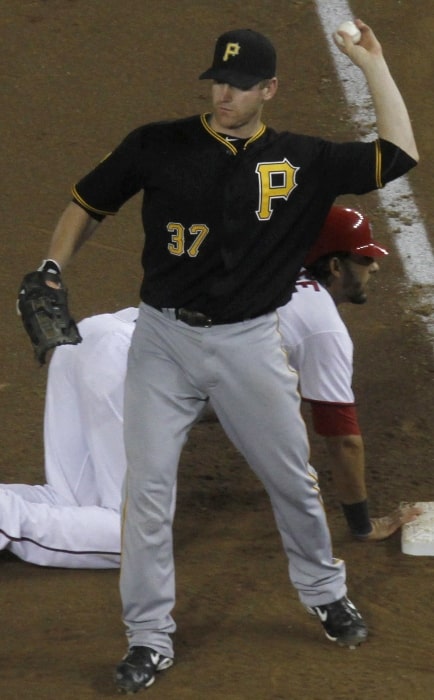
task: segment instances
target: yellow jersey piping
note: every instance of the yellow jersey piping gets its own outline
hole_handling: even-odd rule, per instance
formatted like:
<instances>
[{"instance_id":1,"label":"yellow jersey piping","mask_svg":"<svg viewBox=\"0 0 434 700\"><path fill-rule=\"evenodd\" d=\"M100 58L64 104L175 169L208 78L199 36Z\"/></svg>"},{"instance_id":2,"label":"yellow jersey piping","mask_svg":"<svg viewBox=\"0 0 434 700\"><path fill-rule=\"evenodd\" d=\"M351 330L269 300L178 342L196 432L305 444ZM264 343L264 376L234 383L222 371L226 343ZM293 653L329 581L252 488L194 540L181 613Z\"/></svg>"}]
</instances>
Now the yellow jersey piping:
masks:
<instances>
[{"instance_id":1,"label":"yellow jersey piping","mask_svg":"<svg viewBox=\"0 0 434 700\"><path fill-rule=\"evenodd\" d=\"M72 192L73 196L81 206L91 212L97 213L97 214L106 216L107 215L113 215L117 212L110 211L106 211L98 209L89 205L78 193L75 186L72 186Z\"/></svg>"},{"instance_id":2,"label":"yellow jersey piping","mask_svg":"<svg viewBox=\"0 0 434 700\"><path fill-rule=\"evenodd\" d=\"M382 159L381 144L378 138L375 143L376 147L376 184L378 189L383 188L383 184L381 174L382 176Z\"/></svg>"},{"instance_id":3,"label":"yellow jersey piping","mask_svg":"<svg viewBox=\"0 0 434 700\"><path fill-rule=\"evenodd\" d=\"M223 144L234 154L238 152L236 147L232 143L228 141L212 128L207 121L207 117L211 113L206 113L201 115L201 121L203 126L207 132L217 140ZM257 132L246 141L243 147L244 150L254 141L260 138L264 133L266 129L266 125L262 123Z\"/></svg>"}]
</instances>

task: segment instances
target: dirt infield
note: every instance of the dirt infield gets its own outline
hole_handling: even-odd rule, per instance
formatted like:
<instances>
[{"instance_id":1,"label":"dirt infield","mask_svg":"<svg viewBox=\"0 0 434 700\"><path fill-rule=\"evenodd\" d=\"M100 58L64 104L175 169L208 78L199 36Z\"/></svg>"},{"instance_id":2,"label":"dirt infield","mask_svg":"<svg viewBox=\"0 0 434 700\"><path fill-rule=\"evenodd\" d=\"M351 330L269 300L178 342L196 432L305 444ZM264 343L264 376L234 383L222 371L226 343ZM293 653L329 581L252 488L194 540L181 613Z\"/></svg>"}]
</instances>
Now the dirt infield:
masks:
<instances>
[{"instance_id":1,"label":"dirt infield","mask_svg":"<svg viewBox=\"0 0 434 700\"><path fill-rule=\"evenodd\" d=\"M86 172L131 129L147 121L202 112L208 107L208 85L196 77L209 64L215 37L228 28L248 26L271 36L279 52L280 92L265 114L270 125L343 140L356 136L311 1L153 0L4 0L0 4L2 89L0 95L2 134L2 227L0 416L2 428L1 481L39 483L43 478L42 418L46 370L37 368L14 306L21 277L40 262L55 222L69 198L69 186ZM351 541L335 496L324 446L312 435L312 461L319 473L336 555L346 560L350 595L363 614L372 632L369 641L355 652L339 649L325 639L318 622L306 615L288 581L285 560L265 492L216 423L196 426L182 457L175 535L177 564L176 663L147 693L160 700L324 700L432 700L434 683L433 604L434 558L402 555L399 534L380 544L362 544ZM420 306L417 289L408 287L386 218L375 194L342 200L365 210L374 222L375 234L392 251L372 284L368 306L343 310L355 344L355 389L366 445L371 514L382 515L402 500L434 501L433 339L428 337L423 316L433 311ZM115 696L113 668L125 650L116 572L45 569L27 565L3 551L0 555L1 600L0 693L2 700L30 699L89 700ZM409 176L419 210L434 243L433 163L434 2L423 3L424 13L415 13L413 0L362 0L351 3L355 15L371 24L383 44L390 66L410 107L422 160ZM137 304L140 275L139 254L142 242L138 200L133 199L115 219L106 222L65 272L75 318Z\"/></svg>"}]
</instances>

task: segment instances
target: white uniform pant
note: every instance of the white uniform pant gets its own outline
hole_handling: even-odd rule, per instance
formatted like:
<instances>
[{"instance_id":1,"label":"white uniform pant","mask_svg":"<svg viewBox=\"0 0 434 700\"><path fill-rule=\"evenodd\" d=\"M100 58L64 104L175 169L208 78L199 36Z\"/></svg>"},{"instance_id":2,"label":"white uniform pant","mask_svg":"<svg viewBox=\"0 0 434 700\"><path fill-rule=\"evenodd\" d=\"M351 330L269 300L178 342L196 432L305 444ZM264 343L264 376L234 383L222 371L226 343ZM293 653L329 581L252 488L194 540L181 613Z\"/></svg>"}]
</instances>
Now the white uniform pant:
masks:
<instances>
[{"instance_id":1,"label":"white uniform pant","mask_svg":"<svg viewBox=\"0 0 434 700\"><path fill-rule=\"evenodd\" d=\"M29 486L21 484L10 485L2 484L0 488L0 549L7 549L24 561L42 566L69 568L118 568L120 563L120 515L118 510L93 506L78 506L65 499L49 486Z\"/></svg>"},{"instance_id":2,"label":"white uniform pant","mask_svg":"<svg viewBox=\"0 0 434 700\"><path fill-rule=\"evenodd\" d=\"M130 308L114 314L104 314L86 319L78 324L84 341L76 346L63 346L56 349L49 364L44 423L45 465L46 485L0 484L0 548L6 548L25 561L38 565L77 568L114 568L120 565L120 517L121 491L126 465L123 437L123 402L127 355L138 309Z\"/></svg>"}]
</instances>

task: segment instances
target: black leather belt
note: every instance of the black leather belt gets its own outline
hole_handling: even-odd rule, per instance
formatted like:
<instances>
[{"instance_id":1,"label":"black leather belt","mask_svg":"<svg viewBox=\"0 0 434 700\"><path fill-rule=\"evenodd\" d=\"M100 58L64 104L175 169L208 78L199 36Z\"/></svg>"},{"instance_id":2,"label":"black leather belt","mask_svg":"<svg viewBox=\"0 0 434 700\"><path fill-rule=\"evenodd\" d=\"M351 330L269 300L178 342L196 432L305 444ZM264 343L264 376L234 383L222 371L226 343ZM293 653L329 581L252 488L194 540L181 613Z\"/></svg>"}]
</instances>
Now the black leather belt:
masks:
<instances>
[{"instance_id":1,"label":"black leather belt","mask_svg":"<svg viewBox=\"0 0 434 700\"><path fill-rule=\"evenodd\" d=\"M197 311L191 311L182 307L175 310L175 315L176 319L182 321L190 326L197 327L203 327L208 328L213 326L213 320L207 315Z\"/></svg>"},{"instance_id":2,"label":"black leather belt","mask_svg":"<svg viewBox=\"0 0 434 700\"><path fill-rule=\"evenodd\" d=\"M189 310L183 307L177 308L170 308L154 307L164 315L173 320L179 320L193 327L201 327L208 328L219 323L207 315L201 312Z\"/></svg>"},{"instance_id":3,"label":"black leather belt","mask_svg":"<svg viewBox=\"0 0 434 700\"><path fill-rule=\"evenodd\" d=\"M255 317L246 317L242 319L230 320L222 320L213 318L208 315L198 311L186 309L185 307L173 308L175 307L161 307L154 305L147 301L145 303L163 314L163 315L172 320L179 320L193 327L200 327L209 328L213 326L230 324L244 322L242 321L250 320Z\"/></svg>"}]
</instances>

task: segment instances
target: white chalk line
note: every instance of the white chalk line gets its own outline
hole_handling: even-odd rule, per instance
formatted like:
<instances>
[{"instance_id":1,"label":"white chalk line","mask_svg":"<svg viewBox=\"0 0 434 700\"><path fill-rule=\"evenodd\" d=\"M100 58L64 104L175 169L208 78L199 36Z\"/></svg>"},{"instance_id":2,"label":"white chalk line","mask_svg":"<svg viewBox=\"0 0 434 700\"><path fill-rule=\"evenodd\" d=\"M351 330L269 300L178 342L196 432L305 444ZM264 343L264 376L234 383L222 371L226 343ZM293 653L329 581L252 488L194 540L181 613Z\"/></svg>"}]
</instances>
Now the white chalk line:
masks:
<instances>
[{"instance_id":1,"label":"white chalk line","mask_svg":"<svg viewBox=\"0 0 434 700\"><path fill-rule=\"evenodd\" d=\"M432 342L434 341L434 257L427 232L416 204L412 189L407 177L404 176L386 185L383 190L379 190L377 194L382 206L408 281L416 297L416 302L413 309L425 323ZM371 139L376 120L369 91L366 84L361 82L357 75L350 74L360 70L351 64L346 56L338 51L333 41L332 34L340 23L354 16L348 2L341 0L316 0L317 11L335 66L346 100L352 111L356 127L361 133L362 140L365 134Z\"/></svg>"}]
</instances>

